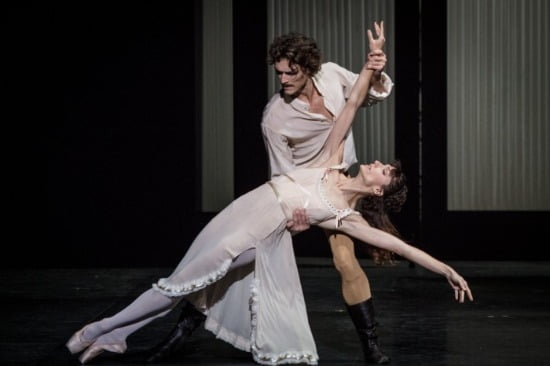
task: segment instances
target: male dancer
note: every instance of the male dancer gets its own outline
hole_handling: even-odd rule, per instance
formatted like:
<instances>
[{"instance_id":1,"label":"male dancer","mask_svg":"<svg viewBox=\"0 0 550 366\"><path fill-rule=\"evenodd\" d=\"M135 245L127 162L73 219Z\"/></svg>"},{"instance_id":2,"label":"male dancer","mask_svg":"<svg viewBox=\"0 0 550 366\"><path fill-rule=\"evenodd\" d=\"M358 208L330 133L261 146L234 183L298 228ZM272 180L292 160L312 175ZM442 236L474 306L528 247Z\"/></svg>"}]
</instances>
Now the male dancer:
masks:
<instances>
[{"instance_id":1,"label":"male dancer","mask_svg":"<svg viewBox=\"0 0 550 366\"><path fill-rule=\"evenodd\" d=\"M332 123L344 106L347 95L356 79L357 75L333 63L320 64L320 52L314 40L299 34L288 34L275 39L269 50L269 62L273 64L282 86L281 93L274 95L264 110L262 128L265 142L268 152L272 176L285 173L299 167L314 166L321 158L319 154L328 134L332 128ZM354 252L354 245L351 237L335 232L327 232L335 266L341 276L343 297L348 311L359 335L367 362L379 364L389 363L389 357L382 352L378 344L372 299L368 278L360 266ZM370 104L389 95L392 85L388 76L382 72L386 60L384 54L371 54L369 56L369 67L377 70L369 94ZM357 162L352 134L350 132L345 143L344 162L348 167ZM378 37L375 41L383 43L383 23L379 26L374 24ZM305 213L297 213L293 216L297 224L305 225ZM371 45L371 49L382 48Z\"/></svg>"},{"instance_id":2,"label":"male dancer","mask_svg":"<svg viewBox=\"0 0 550 366\"><path fill-rule=\"evenodd\" d=\"M262 121L262 130L269 159L271 176L283 174L298 167L314 166L318 161L321 149L332 127L332 123L343 107L347 96L358 75L333 63L321 63L321 52L313 39L300 34L292 33L275 38L270 46L268 60L273 66L281 84L281 91L273 96L265 108ZM351 237L335 232L327 232L335 265L342 279L342 292L347 309L356 328L368 363L385 364L390 362L390 358L381 351L378 343L372 298L369 282L354 253L354 245ZM156 347L149 361L155 361L164 358L181 347L185 339L201 324L204 316L187 303L184 307L178 323L166 339ZM392 83L388 75L382 72L387 58L382 52L368 54L368 67L376 70L372 80L367 105L371 105L386 98L391 93ZM305 210L297 210L288 225L290 231L302 231L309 227ZM351 131L345 142L344 162L348 168L357 161ZM375 24L377 45L370 44L370 49L380 49L384 42L383 24ZM239 258L240 263L253 259L253 253L247 253L247 258Z\"/></svg>"}]
</instances>

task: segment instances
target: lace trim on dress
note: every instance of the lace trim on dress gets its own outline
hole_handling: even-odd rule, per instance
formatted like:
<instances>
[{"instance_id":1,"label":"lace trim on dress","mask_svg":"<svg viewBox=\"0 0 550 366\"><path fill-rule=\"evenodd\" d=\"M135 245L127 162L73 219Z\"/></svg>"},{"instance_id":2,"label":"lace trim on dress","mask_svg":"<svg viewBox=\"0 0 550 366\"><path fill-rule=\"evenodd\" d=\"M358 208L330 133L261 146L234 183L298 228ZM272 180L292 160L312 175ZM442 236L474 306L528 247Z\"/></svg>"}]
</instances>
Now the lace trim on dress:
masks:
<instances>
[{"instance_id":1,"label":"lace trim on dress","mask_svg":"<svg viewBox=\"0 0 550 366\"><path fill-rule=\"evenodd\" d=\"M350 208L340 209L335 207L332 203L327 197L322 183L326 181L326 176L329 170L337 169L339 166L335 167L326 169L320 180L318 182L318 192L321 199L330 211L332 213L335 215L335 228L339 228L342 224L343 219L351 214L358 214L357 211Z\"/></svg>"},{"instance_id":2,"label":"lace trim on dress","mask_svg":"<svg viewBox=\"0 0 550 366\"><path fill-rule=\"evenodd\" d=\"M221 268L214 272L206 275L198 279L182 284L169 284L167 278L162 278L156 283L152 285L153 289L169 297L176 297L186 295L195 292L204 288L224 277L226 274L233 261L232 259L227 259L222 263Z\"/></svg>"},{"instance_id":3,"label":"lace trim on dress","mask_svg":"<svg viewBox=\"0 0 550 366\"><path fill-rule=\"evenodd\" d=\"M258 289L260 280L255 278L250 285L251 295L249 303L251 314L251 324L252 328L251 341L251 351L254 360L258 363L266 365L295 364L305 363L311 365L318 365L318 359L316 355L308 352L288 352L281 354L263 353L258 350L256 346L257 321L257 317L259 298L259 293Z\"/></svg>"}]
</instances>

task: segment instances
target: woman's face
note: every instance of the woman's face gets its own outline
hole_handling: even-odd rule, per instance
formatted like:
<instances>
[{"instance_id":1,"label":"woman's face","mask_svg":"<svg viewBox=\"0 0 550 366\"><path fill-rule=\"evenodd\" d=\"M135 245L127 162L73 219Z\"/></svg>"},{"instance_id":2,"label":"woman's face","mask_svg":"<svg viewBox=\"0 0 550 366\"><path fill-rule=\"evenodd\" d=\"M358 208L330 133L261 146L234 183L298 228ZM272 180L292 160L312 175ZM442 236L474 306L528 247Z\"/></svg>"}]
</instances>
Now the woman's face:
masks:
<instances>
[{"instance_id":1,"label":"woman's face","mask_svg":"<svg viewBox=\"0 0 550 366\"><path fill-rule=\"evenodd\" d=\"M374 194L381 195L383 194L382 187L390 184L392 179L391 172L395 168L389 164L383 164L376 159L373 163L369 164L364 164L360 166L360 173L364 183L368 187L373 188Z\"/></svg>"},{"instance_id":2,"label":"woman's face","mask_svg":"<svg viewBox=\"0 0 550 366\"><path fill-rule=\"evenodd\" d=\"M296 96L302 91L306 84L308 79L307 75L301 70L300 66L295 65L290 66L288 60L284 58L274 64L275 73L278 77L284 94L288 96Z\"/></svg>"}]
</instances>

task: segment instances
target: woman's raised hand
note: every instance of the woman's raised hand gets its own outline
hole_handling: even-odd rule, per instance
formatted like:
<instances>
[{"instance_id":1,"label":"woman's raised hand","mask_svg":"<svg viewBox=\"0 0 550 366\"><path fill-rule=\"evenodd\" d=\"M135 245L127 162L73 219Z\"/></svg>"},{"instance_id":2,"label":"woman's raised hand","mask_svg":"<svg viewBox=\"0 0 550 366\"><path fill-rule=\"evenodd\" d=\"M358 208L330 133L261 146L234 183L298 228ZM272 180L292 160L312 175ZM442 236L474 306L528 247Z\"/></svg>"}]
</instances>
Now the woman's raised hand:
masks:
<instances>
[{"instance_id":1,"label":"woman's raised hand","mask_svg":"<svg viewBox=\"0 0 550 366\"><path fill-rule=\"evenodd\" d=\"M374 38L374 36L371 30L369 28L367 31L368 38L369 42L369 46L370 52L379 51L377 50L382 50L383 47L385 42L384 29L384 23L382 20L379 25L377 22L374 22L374 26L376 35L377 38Z\"/></svg>"},{"instance_id":2,"label":"woman's raised hand","mask_svg":"<svg viewBox=\"0 0 550 366\"><path fill-rule=\"evenodd\" d=\"M384 69L387 60L386 56L382 50L383 46L385 42L383 20L379 24L374 21L374 25L377 39L375 39L371 30L367 30L369 42L369 47L370 51L367 57L366 68L375 71L375 75L379 76Z\"/></svg>"}]
</instances>

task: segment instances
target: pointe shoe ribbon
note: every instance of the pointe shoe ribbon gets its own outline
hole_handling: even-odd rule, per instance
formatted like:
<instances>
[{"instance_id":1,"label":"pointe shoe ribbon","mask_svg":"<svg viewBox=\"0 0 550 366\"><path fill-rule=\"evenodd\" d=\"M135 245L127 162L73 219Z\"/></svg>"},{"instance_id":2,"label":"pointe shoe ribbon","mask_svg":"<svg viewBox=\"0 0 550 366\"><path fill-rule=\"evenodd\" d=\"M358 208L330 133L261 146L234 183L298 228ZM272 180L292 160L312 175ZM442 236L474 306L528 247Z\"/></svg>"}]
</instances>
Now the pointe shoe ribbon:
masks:
<instances>
[{"instance_id":1,"label":"pointe shoe ribbon","mask_svg":"<svg viewBox=\"0 0 550 366\"><path fill-rule=\"evenodd\" d=\"M85 327L73 334L73 335L66 344L66 346L72 355L73 354L78 353L86 348L91 345L94 341L95 340L88 340L90 341L84 340L83 341L82 336L85 330Z\"/></svg>"},{"instance_id":2,"label":"pointe shoe ribbon","mask_svg":"<svg viewBox=\"0 0 550 366\"><path fill-rule=\"evenodd\" d=\"M94 358L105 351L122 354L126 351L127 347L125 341L124 343L110 344L97 345L93 344L80 356L79 360L81 364L86 364Z\"/></svg>"}]
</instances>

